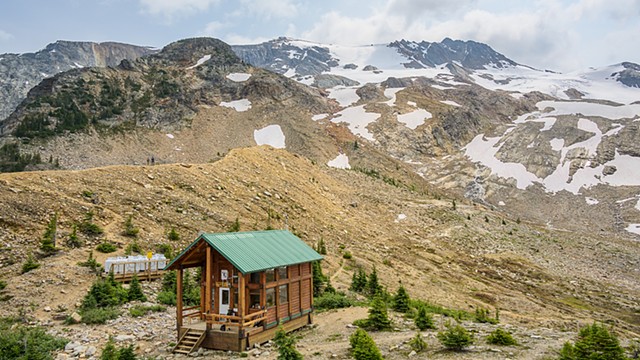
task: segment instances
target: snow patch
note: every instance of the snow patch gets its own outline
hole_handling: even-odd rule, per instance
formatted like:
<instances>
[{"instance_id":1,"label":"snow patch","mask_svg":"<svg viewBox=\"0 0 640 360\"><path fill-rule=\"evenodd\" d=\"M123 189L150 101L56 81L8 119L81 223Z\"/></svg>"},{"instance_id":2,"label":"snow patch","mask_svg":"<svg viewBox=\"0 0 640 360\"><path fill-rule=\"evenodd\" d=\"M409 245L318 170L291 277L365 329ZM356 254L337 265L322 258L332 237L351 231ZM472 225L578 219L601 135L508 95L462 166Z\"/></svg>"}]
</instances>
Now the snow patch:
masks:
<instances>
[{"instance_id":1,"label":"snow patch","mask_svg":"<svg viewBox=\"0 0 640 360\"><path fill-rule=\"evenodd\" d=\"M556 151L560 151L564 147L565 141L564 139L556 138L550 140L550 143L552 150Z\"/></svg>"},{"instance_id":2,"label":"snow patch","mask_svg":"<svg viewBox=\"0 0 640 360\"><path fill-rule=\"evenodd\" d=\"M461 107L461 105L454 101L448 100L444 100L439 102L441 102L441 103L452 106L457 107Z\"/></svg>"},{"instance_id":3,"label":"snow patch","mask_svg":"<svg viewBox=\"0 0 640 360\"><path fill-rule=\"evenodd\" d=\"M396 223L402 221L406 219L408 217L405 214L401 213L402 214L398 214L396 219L395 221Z\"/></svg>"},{"instance_id":4,"label":"snow patch","mask_svg":"<svg viewBox=\"0 0 640 360\"><path fill-rule=\"evenodd\" d=\"M512 178L516 180L516 187L519 189L524 189L536 182L542 181L537 176L527 171L524 165L517 163L505 163L497 159L495 155L502 145L496 146L501 137L489 138L485 138L483 133L475 137L471 142L464 147L465 153L473 162L478 162L491 169L493 174L506 179Z\"/></svg>"},{"instance_id":5,"label":"snow patch","mask_svg":"<svg viewBox=\"0 0 640 360\"><path fill-rule=\"evenodd\" d=\"M231 108L232 108L239 112L243 112L249 110L251 107L251 102L247 99L240 99L242 100L237 100L229 102L222 102L221 101L220 106Z\"/></svg>"},{"instance_id":6,"label":"snow patch","mask_svg":"<svg viewBox=\"0 0 640 360\"><path fill-rule=\"evenodd\" d=\"M373 141L375 140L374 136L365 128L370 124L374 122L380 118L380 114L365 112L364 105L347 108L337 113L338 117L331 118L331 122L338 123L342 122L347 123L350 130L354 135L358 135L366 139Z\"/></svg>"},{"instance_id":7,"label":"snow patch","mask_svg":"<svg viewBox=\"0 0 640 360\"><path fill-rule=\"evenodd\" d=\"M554 110L547 114L554 116L580 114L584 116L599 116L613 120L629 118L633 118L640 114L640 104L614 106L597 103L568 101L542 101L535 104L541 111L547 108L553 108Z\"/></svg>"},{"instance_id":8,"label":"snow patch","mask_svg":"<svg viewBox=\"0 0 640 360\"><path fill-rule=\"evenodd\" d=\"M405 124L405 126L413 130L414 130L419 126L425 123L425 120L432 118L432 114L424 109L418 109L414 111L406 114L397 115L397 119L398 121Z\"/></svg>"},{"instance_id":9,"label":"snow patch","mask_svg":"<svg viewBox=\"0 0 640 360\"><path fill-rule=\"evenodd\" d=\"M231 73L226 76L227 80L228 79L235 82L243 82L248 80L251 76L251 74L245 73Z\"/></svg>"},{"instance_id":10,"label":"snow patch","mask_svg":"<svg viewBox=\"0 0 640 360\"><path fill-rule=\"evenodd\" d=\"M625 230L631 233L637 234L640 235L640 224L629 224Z\"/></svg>"},{"instance_id":11,"label":"snow patch","mask_svg":"<svg viewBox=\"0 0 640 360\"><path fill-rule=\"evenodd\" d=\"M328 166L340 169L350 169L349 159L348 159L347 155L343 154L339 154L337 157L332 160L330 160L327 164Z\"/></svg>"},{"instance_id":12,"label":"snow patch","mask_svg":"<svg viewBox=\"0 0 640 360\"><path fill-rule=\"evenodd\" d=\"M167 137L171 139L174 139L174 135L169 133L165 135L167 136Z\"/></svg>"},{"instance_id":13,"label":"snow patch","mask_svg":"<svg viewBox=\"0 0 640 360\"><path fill-rule=\"evenodd\" d=\"M417 103L412 101L407 101L407 105L414 107L417 107Z\"/></svg>"},{"instance_id":14,"label":"snow patch","mask_svg":"<svg viewBox=\"0 0 640 360\"><path fill-rule=\"evenodd\" d=\"M187 70L195 68L201 65L207 61L211 59L211 55L205 55L196 62L196 64L186 68Z\"/></svg>"},{"instance_id":15,"label":"snow patch","mask_svg":"<svg viewBox=\"0 0 640 360\"><path fill-rule=\"evenodd\" d=\"M322 114L317 114L312 116L312 120L315 121L323 120L329 116L329 114L324 113Z\"/></svg>"},{"instance_id":16,"label":"snow patch","mask_svg":"<svg viewBox=\"0 0 640 360\"><path fill-rule=\"evenodd\" d=\"M257 145L269 145L275 148L284 149L285 147L285 136L280 126L278 125L270 125L258 130L254 130L254 139Z\"/></svg>"},{"instance_id":17,"label":"snow patch","mask_svg":"<svg viewBox=\"0 0 640 360\"><path fill-rule=\"evenodd\" d=\"M329 98L334 99L342 106L349 106L356 102L360 99L356 92L357 88L351 87L338 86L331 89L328 89L329 93Z\"/></svg>"},{"instance_id":18,"label":"snow patch","mask_svg":"<svg viewBox=\"0 0 640 360\"><path fill-rule=\"evenodd\" d=\"M599 204L599 201L597 199L590 197L585 197L585 202L589 205L595 205Z\"/></svg>"},{"instance_id":19,"label":"snow patch","mask_svg":"<svg viewBox=\"0 0 640 360\"><path fill-rule=\"evenodd\" d=\"M499 201L498 204L500 206L505 206L506 205L504 201Z\"/></svg>"}]
</instances>

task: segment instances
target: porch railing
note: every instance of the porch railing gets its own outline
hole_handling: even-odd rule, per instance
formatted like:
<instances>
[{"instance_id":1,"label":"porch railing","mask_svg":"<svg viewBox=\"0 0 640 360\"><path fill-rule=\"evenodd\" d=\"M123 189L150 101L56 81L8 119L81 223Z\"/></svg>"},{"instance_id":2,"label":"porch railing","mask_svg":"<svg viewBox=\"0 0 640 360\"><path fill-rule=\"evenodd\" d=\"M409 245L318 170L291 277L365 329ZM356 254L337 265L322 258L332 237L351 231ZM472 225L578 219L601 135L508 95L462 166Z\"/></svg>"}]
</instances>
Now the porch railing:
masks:
<instances>
[{"instance_id":1,"label":"porch railing","mask_svg":"<svg viewBox=\"0 0 640 360\"><path fill-rule=\"evenodd\" d=\"M202 315L199 304L195 306L187 307L182 309L182 318L185 319L193 320L195 318L201 319Z\"/></svg>"},{"instance_id":2,"label":"porch railing","mask_svg":"<svg viewBox=\"0 0 640 360\"><path fill-rule=\"evenodd\" d=\"M260 322L266 319L267 311L265 310L261 310L259 311L245 315L244 318L237 316L233 315L211 314L207 314L205 318L207 323L210 324L238 326L239 328L251 327Z\"/></svg>"}]
</instances>

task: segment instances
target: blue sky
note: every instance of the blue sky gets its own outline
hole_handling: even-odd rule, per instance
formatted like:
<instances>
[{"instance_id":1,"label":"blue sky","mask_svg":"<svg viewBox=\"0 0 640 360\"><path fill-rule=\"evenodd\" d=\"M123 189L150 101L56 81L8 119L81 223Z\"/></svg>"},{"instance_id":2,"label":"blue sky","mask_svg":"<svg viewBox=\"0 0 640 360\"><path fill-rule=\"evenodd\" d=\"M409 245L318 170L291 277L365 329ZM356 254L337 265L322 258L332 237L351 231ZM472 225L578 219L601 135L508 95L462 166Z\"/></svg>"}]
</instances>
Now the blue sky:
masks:
<instances>
[{"instance_id":1,"label":"blue sky","mask_svg":"<svg viewBox=\"0 0 640 360\"><path fill-rule=\"evenodd\" d=\"M232 44L259 42L281 36L287 36L326 43L353 44L383 43L399 39L439 41L446 37L484 42L515 61L540 68L567 71L577 70L592 66L602 66L625 61L640 62L640 0L510 0L372 0L366 1L344 0L128 0L3 0L0 4L0 53L34 52L57 40L115 41L160 47L179 39L197 36L213 36Z\"/></svg>"}]
</instances>

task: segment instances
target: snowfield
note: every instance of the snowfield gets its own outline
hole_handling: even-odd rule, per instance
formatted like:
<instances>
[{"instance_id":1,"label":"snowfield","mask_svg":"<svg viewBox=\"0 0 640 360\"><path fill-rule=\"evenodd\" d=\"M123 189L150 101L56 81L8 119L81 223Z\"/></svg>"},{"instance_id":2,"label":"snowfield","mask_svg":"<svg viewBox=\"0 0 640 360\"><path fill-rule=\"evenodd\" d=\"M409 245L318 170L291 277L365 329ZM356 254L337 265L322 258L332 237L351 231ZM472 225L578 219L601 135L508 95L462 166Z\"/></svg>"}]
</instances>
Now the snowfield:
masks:
<instances>
[{"instance_id":1,"label":"snowfield","mask_svg":"<svg viewBox=\"0 0 640 360\"><path fill-rule=\"evenodd\" d=\"M327 163L328 166L340 169L350 169L349 159L348 159L347 155L343 154L339 154L337 157Z\"/></svg>"},{"instance_id":2,"label":"snowfield","mask_svg":"<svg viewBox=\"0 0 640 360\"><path fill-rule=\"evenodd\" d=\"M281 129L280 125L270 125L260 129L254 131L254 139L257 145L269 145L275 148L284 149L285 147L285 136Z\"/></svg>"},{"instance_id":3,"label":"snowfield","mask_svg":"<svg viewBox=\"0 0 640 360\"><path fill-rule=\"evenodd\" d=\"M249 110L251 107L251 102L247 99L240 99L242 100L237 100L229 102L222 102L221 101L220 106L231 108L232 108L239 112L243 112Z\"/></svg>"},{"instance_id":4,"label":"snowfield","mask_svg":"<svg viewBox=\"0 0 640 360\"><path fill-rule=\"evenodd\" d=\"M251 74L245 73L231 73L226 76L227 80L228 79L235 82L243 82L248 80L251 76Z\"/></svg>"}]
</instances>

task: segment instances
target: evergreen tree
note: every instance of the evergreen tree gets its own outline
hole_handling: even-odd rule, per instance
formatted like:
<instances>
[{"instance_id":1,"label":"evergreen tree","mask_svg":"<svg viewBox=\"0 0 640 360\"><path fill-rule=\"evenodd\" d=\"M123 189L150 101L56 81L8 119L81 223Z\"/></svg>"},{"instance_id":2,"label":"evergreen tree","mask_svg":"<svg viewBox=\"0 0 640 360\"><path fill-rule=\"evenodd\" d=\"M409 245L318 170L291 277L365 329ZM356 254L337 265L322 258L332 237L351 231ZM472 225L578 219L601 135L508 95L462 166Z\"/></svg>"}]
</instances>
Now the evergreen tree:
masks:
<instances>
[{"instance_id":1,"label":"evergreen tree","mask_svg":"<svg viewBox=\"0 0 640 360\"><path fill-rule=\"evenodd\" d=\"M380 284L378 279L376 267L374 265L372 272L369 276L369 278L367 282L366 291L367 295L372 298L379 294L382 290L382 288Z\"/></svg>"},{"instance_id":2,"label":"evergreen tree","mask_svg":"<svg viewBox=\"0 0 640 360\"><path fill-rule=\"evenodd\" d=\"M387 309L386 305L381 296L376 296L373 300L370 307L369 311L369 315L367 319L367 328L374 330L386 330L391 328L391 322L388 317Z\"/></svg>"},{"instance_id":3,"label":"evergreen tree","mask_svg":"<svg viewBox=\"0 0 640 360\"><path fill-rule=\"evenodd\" d=\"M351 348L350 349L351 355L357 360L382 360L383 358L380 351L371 337L364 329L358 329L350 336L349 340Z\"/></svg>"},{"instance_id":4,"label":"evergreen tree","mask_svg":"<svg viewBox=\"0 0 640 360\"><path fill-rule=\"evenodd\" d=\"M70 248L78 248L82 246L82 241L78 238L77 233L77 226L75 223L72 227L72 231L69 235L68 240L67 238L66 245Z\"/></svg>"},{"instance_id":5,"label":"evergreen tree","mask_svg":"<svg viewBox=\"0 0 640 360\"><path fill-rule=\"evenodd\" d=\"M172 226L168 233L167 234L168 239L172 241L176 241L180 240L180 236L176 229Z\"/></svg>"},{"instance_id":6,"label":"evergreen tree","mask_svg":"<svg viewBox=\"0 0 640 360\"><path fill-rule=\"evenodd\" d=\"M118 360L118 351L114 344L113 338L109 336L109 339L102 350L102 353L100 357L100 360Z\"/></svg>"},{"instance_id":7,"label":"evergreen tree","mask_svg":"<svg viewBox=\"0 0 640 360\"><path fill-rule=\"evenodd\" d=\"M329 277L326 277L326 286L324 289L323 293L327 293L334 294L336 293L336 290L332 285Z\"/></svg>"},{"instance_id":8,"label":"evergreen tree","mask_svg":"<svg viewBox=\"0 0 640 360\"><path fill-rule=\"evenodd\" d=\"M313 296L316 297L322 295L324 284L326 281L326 277L323 275L321 265L319 261L312 262L313 293Z\"/></svg>"},{"instance_id":9,"label":"evergreen tree","mask_svg":"<svg viewBox=\"0 0 640 360\"><path fill-rule=\"evenodd\" d=\"M368 279L367 281L367 276L364 270L360 267L359 267L357 271L353 273L350 289L355 292L362 293L365 289L367 285Z\"/></svg>"},{"instance_id":10,"label":"evergreen tree","mask_svg":"<svg viewBox=\"0 0 640 360\"><path fill-rule=\"evenodd\" d=\"M147 299L143 292L138 279L137 275L134 274L134 275L130 283L129 289L127 295L128 301L133 301L138 300L143 302L148 300Z\"/></svg>"},{"instance_id":11,"label":"evergreen tree","mask_svg":"<svg viewBox=\"0 0 640 360\"><path fill-rule=\"evenodd\" d=\"M239 219L240 218L236 217L235 221L234 221L230 227L229 226L228 232L239 232L240 230L240 226Z\"/></svg>"},{"instance_id":12,"label":"evergreen tree","mask_svg":"<svg viewBox=\"0 0 640 360\"><path fill-rule=\"evenodd\" d=\"M50 220L46 228L45 232L41 241L40 250L42 250L45 255L51 255L57 251L56 246L57 221L58 216L56 212Z\"/></svg>"},{"instance_id":13,"label":"evergreen tree","mask_svg":"<svg viewBox=\"0 0 640 360\"><path fill-rule=\"evenodd\" d=\"M415 337L410 340L409 344L413 350L417 353L419 353L427 349L427 344L422 337L420 332L417 332L415 336Z\"/></svg>"},{"instance_id":14,"label":"evergreen tree","mask_svg":"<svg viewBox=\"0 0 640 360\"><path fill-rule=\"evenodd\" d=\"M419 306L417 314L414 320L416 327L422 331L428 329L436 329L432 316L428 314L425 306Z\"/></svg>"},{"instance_id":15,"label":"evergreen tree","mask_svg":"<svg viewBox=\"0 0 640 360\"><path fill-rule=\"evenodd\" d=\"M393 309L399 312L406 313L410 308L410 298L405 288L401 284L393 300Z\"/></svg>"},{"instance_id":16,"label":"evergreen tree","mask_svg":"<svg viewBox=\"0 0 640 360\"><path fill-rule=\"evenodd\" d=\"M604 326L595 323L580 329L577 342L573 346L569 343L565 344L561 352L560 360L576 360L580 359L607 360L621 360L625 359L624 352L616 336L610 333Z\"/></svg>"},{"instance_id":17,"label":"evergreen tree","mask_svg":"<svg viewBox=\"0 0 640 360\"><path fill-rule=\"evenodd\" d=\"M274 337L274 343L276 344L278 351L278 360L299 360L304 359L302 355L295 347L295 340L292 336L288 336L284 330L283 326L280 326Z\"/></svg>"},{"instance_id":18,"label":"evergreen tree","mask_svg":"<svg viewBox=\"0 0 640 360\"><path fill-rule=\"evenodd\" d=\"M322 255L326 255L327 253L326 246L322 237L321 237L317 245L317 252Z\"/></svg>"}]
</instances>

